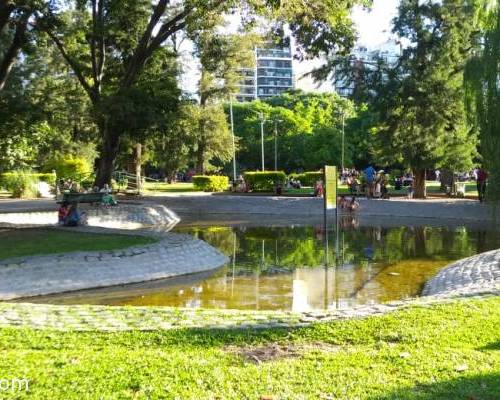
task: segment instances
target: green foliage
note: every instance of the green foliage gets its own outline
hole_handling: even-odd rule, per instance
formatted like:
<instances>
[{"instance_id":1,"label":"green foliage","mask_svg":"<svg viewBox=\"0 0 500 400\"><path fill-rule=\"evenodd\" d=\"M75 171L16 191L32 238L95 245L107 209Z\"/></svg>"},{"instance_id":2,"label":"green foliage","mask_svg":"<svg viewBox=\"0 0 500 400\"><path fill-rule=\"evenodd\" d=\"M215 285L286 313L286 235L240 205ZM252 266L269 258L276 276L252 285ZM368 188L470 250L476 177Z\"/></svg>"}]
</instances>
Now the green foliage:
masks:
<instances>
[{"instance_id":1,"label":"green foliage","mask_svg":"<svg viewBox=\"0 0 500 400\"><path fill-rule=\"evenodd\" d=\"M55 171L58 178L69 179L67 178L76 179L83 179L89 175L92 171L92 167L86 159L77 157L63 157L61 158L55 158L47 162L44 166L44 170L49 171Z\"/></svg>"},{"instance_id":2,"label":"green foliage","mask_svg":"<svg viewBox=\"0 0 500 400\"><path fill-rule=\"evenodd\" d=\"M307 186L314 186L317 181L325 179L324 178L324 173L320 171L318 172L307 172L296 174L290 174L289 178L293 178L300 181L302 185Z\"/></svg>"},{"instance_id":3,"label":"green foliage","mask_svg":"<svg viewBox=\"0 0 500 400\"><path fill-rule=\"evenodd\" d=\"M296 91L279 95L264 101L258 100L246 103L233 104L233 110L235 126L235 135L239 138L237 159L242 169L253 170L261 167L261 134L259 112L265 116L264 132L265 166L269 167L274 165L274 152L276 143L278 158L278 169L283 169L288 173L299 170L316 170L327 164L340 165L342 146L342 114L345 120L345 164L351 166L354 161L359 162L360 166L364 165L370 142L362 139L369 136L369 119L365 113L361 117L366 123L350 123L358 119L357 113L361 108L356 108L353 102L342 98L337 93L323 94ZM229 114L229 109L226 104L226 113Z\"/></svg>"},{"instance_id":4,"label":"green foliage","mask_svg":"<svg viewBox=\"0 0 500 400\"><path fill-rule=\"evenodd\" d=\"M271 171L267 172L258 171L254 172L244 172L244 180L251 190L258 191L274 191L276 184L284 184L286 180L286 174L281 171Z\"/></svg>"},{"instance_id":5,"label":"green foliage","mask_svg":"<svg viewBox=\"0 0 500 400\"><path fill-rule=\"evenodd\" d=\"M35 198L39 196L37 185L39 181L39 177L35 174L28 171L14 171L16 172L5 173L1 175L1 179L0 183L7 191L11 192L13 197L18 198ZM44 175L45 179L48 177Z\"/></svg>"},{"instance_id":6,"label":"green foliage","mask_svg":"<svg viewBox=\"0 0 500 400\"><path fill-rule=\"evenodd\" d=\"M471 50L474 37L474 27L469 21L474 10L470 7L466 7L463 0L452 0L440 3L428 0L409 0L400 3L397 16L394 21L393 32L408 41L408 45L403 51L395 65L379 64L372 74L371 89L374 93L372 104L379 115L379 122L374 139L375 159L382 165L398 164L412 169L416 178L416 197L425 197L425 188L422 177L425 169L448 168L469 169L476 154L477 138L475 132L467 122L464 104L463 69Z\"/></svg>"},{"instance_id":7,"label":"green foliage","mask_svg":"<svg viewBox=\"0 0 500 400\"><path fill-rule=\"evenodd\" d=\"M227 190L229 185L229 179L227 176L211 175L209 176L193 176L193 182L195 190L199 190L207 192L221 192Z\"/></svg>"},{"instance_id":8,"label":"green foliage","mask_svg":"<svg viewBox=\"0 0 500 400\"><path fill-rule=\"evenodd\" d=\"M498 4L483 15L481 37L474 55L468 62L465 73L465 83L467 103L470 121L480 130L480 144L479 151L483 158L484 167L488 169L490 173L487 195L488 199L498 202L500 201L500 91L498 87L498 81L500 73L500 7Z\"/></svg>"}]
</instances>

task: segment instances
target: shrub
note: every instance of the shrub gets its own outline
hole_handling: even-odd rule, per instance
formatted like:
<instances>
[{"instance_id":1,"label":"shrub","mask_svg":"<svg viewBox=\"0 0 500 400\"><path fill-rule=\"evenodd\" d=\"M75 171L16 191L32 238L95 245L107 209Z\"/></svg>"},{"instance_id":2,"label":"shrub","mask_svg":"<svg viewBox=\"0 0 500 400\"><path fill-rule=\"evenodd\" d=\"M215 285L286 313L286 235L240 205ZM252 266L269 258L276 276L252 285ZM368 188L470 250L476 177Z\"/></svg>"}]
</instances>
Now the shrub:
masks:
<instances>
[{"instance_id":1,"label":"shrub","mask_svg":"<svg viewBox=\"0 0 500 400\"><path fill-rule=\"evenodd\" d=\"M284 184L286 177L285 173L281 171L271 171L269 172L246 172L244 175L244 180L251 190L260 191L274 191L274 186L278 183Z\"/></svg>"},{"instance_id":2,"label":"shrub","mask_svg":"<svg viewBox=\"0 0 500 400\"><path fill-rule=\"evenodd\" d=\"M62 158L55 158L46 163L44 167L44 171L56 171L57 177L61 179L73 179L80 180L88 175L92 172L92 167L88 161L84 158L72 157L66 157Z\"/></svg>"},{"instance_id":3,"label":"shrub","mask_svg":"<svg viewBox=\"0 0 500 400\"><path fill-rule=\"evenodd\" d=\"M193 176L193 183L195 189L207 192L220 192L228 189L229 183L229 178L226 176L211 175L209 176Z\"/></svg>"},{"instance_id":4,"label":"shrub","mask_svg":"<svg viewBox=\"0 0 500 400\"><path fill-rule=\"evenodd\" d=\"M314 186L317 181L322 180L324 179L324 175L323 172L319 171L317 172L306 172L298 174L290 174L289 178L291 179L292 178L300 181L303 186Z\"/></svg>"},{"instance_id":5,"label":"shrub","mask_svg":"<svg viewBox=\"0 0 500 400\"><path fill-rule=\"evenodd\" d=\"M38 175L42 174L35 174L30 172L22 171L16 171L2 174L1 179L1 184L7 191L11 192L13 197L18 198L33 198L39 196L37 185L39 181Z\"/></svg>"}]
</instances>

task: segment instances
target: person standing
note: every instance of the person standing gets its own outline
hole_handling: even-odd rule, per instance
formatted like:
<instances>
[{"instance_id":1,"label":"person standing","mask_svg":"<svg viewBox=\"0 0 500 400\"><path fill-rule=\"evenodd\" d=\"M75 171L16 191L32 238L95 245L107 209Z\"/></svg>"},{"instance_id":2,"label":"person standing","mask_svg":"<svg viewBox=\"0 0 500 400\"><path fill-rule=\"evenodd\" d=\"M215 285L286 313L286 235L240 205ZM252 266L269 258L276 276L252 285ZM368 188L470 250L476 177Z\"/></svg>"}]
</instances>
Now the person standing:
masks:
<instances>
[{"instance_id":1,"label":"person standing","mask_svg":"<svg viewBox=\"0 0 500 400\"><path fill-rule=\"evenodd\" d=\"M479 168L477 171L476 176L477 176L476 181L477 185L478 197L480 202L484 202L485 198L486 189L488 174L483 168Z\"/></svg>"},{"instance_id":2,"label":"person standing","mask_svg":"<svg viewBox=\"0 0 500 400\"><path fill-rule=\"evenodd\" d=\"M375 182L374 183L375 179L376 172L374 168L370 165L363 172L366 178L367 190L367 198L369 198L373 197L374 186Z\"/></svg>"}]
</instances>

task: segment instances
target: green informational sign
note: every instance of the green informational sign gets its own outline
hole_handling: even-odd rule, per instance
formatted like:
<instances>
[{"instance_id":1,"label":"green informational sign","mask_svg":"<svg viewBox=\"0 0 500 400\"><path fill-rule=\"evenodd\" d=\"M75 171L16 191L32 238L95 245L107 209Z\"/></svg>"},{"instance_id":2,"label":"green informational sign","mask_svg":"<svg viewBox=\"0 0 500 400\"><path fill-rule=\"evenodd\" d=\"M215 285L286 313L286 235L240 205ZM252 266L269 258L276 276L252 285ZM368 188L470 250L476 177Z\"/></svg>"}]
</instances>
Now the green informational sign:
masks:
<instances>
[{"instance_id":1,"label":"green informational sign","mask_svg":"<svg viewBox=\"0 0 500 400\"><path fill-rule=\"evenodd\" d=\"M334 166L324 166L324 180L325 184L324 189L325 207L327 210L332 209L336 209L337 205L337 168Z\"/></svg>"}]
</instances>

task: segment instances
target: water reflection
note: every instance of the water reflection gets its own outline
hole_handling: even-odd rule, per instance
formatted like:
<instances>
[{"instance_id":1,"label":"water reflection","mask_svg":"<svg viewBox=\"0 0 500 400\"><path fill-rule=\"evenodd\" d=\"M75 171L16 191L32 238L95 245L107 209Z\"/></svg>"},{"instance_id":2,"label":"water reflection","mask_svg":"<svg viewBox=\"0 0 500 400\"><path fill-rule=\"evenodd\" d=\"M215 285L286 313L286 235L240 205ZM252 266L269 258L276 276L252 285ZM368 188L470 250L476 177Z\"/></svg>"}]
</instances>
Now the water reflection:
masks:
<instances>
[{"instance_id":1,"label":"water reflection","mask_svg":"<svg viewBox=\"0 0 500 400\"><path fill-rule=\"evenodd\" d=\"M48 296L36 300L42 302L75 304L79 303L125 305L152 305L213 308L306 310L347 308L354 305L388 301L418 295L423 284L442 267L457 259L500 247L500 234L460 227L456 228L415 226L387 227L380 226L359 226L355 219L348 217L340 220L340 230L330 229L326 237L322 226L255 227L243 226L236 227L220 226L186 228L180 229L208 242L230 257L231 262L216 273L148 284L136 285L63 295Z\"/></svg>"}]
</instances>

